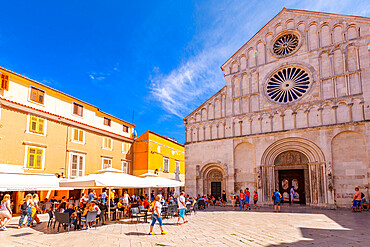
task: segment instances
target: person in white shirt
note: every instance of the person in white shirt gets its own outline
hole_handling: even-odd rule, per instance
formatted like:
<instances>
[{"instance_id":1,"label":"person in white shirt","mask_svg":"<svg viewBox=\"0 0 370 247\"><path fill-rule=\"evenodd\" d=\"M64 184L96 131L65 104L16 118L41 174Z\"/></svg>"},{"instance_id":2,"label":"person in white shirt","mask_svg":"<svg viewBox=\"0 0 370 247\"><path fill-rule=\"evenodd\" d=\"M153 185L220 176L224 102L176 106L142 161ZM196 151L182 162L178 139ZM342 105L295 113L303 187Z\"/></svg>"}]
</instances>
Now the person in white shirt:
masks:
<instances>
[{"instance_id":1,"label":"person in white shirt","mask_svg":"<svg viewBox=\"0 0 370 247\"><path fill-rule=\"evenodd\" d=\"M129 204L129 196L127 192L127 191L124 192L123 201L123 205L127 207Z\"/></svg>"},{"instance_id":2,"label":"person in white shirt","mask_svg":"<svg viewBox=\"0 0 370 247\"><path fill-rule=\"evenodd\" d=\"M177 225L181 225L180 221L181 217L183 219L183 223L187 223L188 221L184 219L185 214L186 204L184 194L185 196L185 192L181 192L181 193L177 200L179 209L179 215Z\"/></svg>"},{"instance_id":3,"label":"person in white shirt","mask_svg":"<svg viewBox=\"0 0 370 247\"><path fill-rule=\"evenodd\" d=\"M101 213L101 211L98 205L95 204L95 201L91 201L91 205L95 212L96 211L97 211L97 215L100 215Z\"/></svg>"},{"instance_id":4,"label":"person in white shirt","mask_svg":"<svg viewBox=\"0 0 370 247\"><path fill-rule=\"evenodd\" d=\"M9 223L12 217L12 213L10 205L10 196L11 195L8 194L4 195L2 202L1 200L0 209L0 228L1 230L6 231L7 229L5 226Z\"/></svg>"},{"instance_id":5,"label":"person in white shirt","mask_svg":"<svg viewBox=\"0 0 370 247\"><path fill-rule=\"evenodd\" d=\"M163 228L163 224L161 216L161 210L162 206L160 202L162 197L161 195L157 195L155 199L156 199L155 202L152 203L155 204L150 206L153 206L152 217L152 222L150 226L150 230L149 235L155 235L155 233L153 233L153 228L155 224L155 223L157 220L160 226L162 236L163 235L167 233L167 231L164 231Z\"/></svg>"},{"instance_id":6,"label":"person in white shirt","mask_svg":"<svg viewBox=\"0 0 370 247\"><path fill-rule=\"evenodd\" d=\"M80 200L80 202L81 202L85 204L88 202L89 198L87 194L83 193L83 195Z\"/></svg>"}]
</instances>

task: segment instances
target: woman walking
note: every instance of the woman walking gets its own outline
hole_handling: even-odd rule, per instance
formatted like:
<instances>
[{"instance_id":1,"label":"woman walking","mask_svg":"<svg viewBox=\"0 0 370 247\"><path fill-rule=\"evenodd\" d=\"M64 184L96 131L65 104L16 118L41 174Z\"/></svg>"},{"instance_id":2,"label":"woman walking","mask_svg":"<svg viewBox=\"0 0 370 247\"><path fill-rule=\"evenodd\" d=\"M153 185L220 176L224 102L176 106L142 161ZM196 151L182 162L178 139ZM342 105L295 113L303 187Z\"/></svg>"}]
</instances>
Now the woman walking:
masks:
<instances>
[{"instance_id":1,"label":"woman walking","mask_svg":"<svg viewBox=\"0 0 370 247\"><path fill-rule=\"evenodd\" d=\"M223 206L224 208L227 201L227 196L225 191L224 189L221 195L221 208Z\"/></svg>"},{"instance_id":2,"label":"woman walking","mask_svg":"<svg viewBox=\"0 0 370 247\"><path fill-rule=\"evenodd\" d=\"M154 206L153 204L152 222L150 226L150 230L149 235L155 235L155 233L153 233L153 228L157 220L159 224L160 226L162 236L163 235L167 233L167 231L164 231L163 228L163 224L161 216L161 210L162 206L160 202L161 200L161 196L159 195L157 195L155 199Z\"/></svg>"},{"instance_id":3,"label":"woman walking","mask_svg":"<svg viewBox=\"0 0 370 247\"><path fill-rule=\"evenodd\" d=\"M18 230L23 224L24 219L27 215L28 225L29 227L33 226L32 213L32 206L33 202L32 198L32 194L27 194L22 205L21 206L21 215L18 226Z\"/></svg>"},{"instance_id":4,"label":"woman walking","mask_svg":"<svg viewBox=\"0 0 370 247\"><path fill-rule=\"evenodd\" d=\"M40 220L37 215L39 210L39 205L38 207L39 199L38 194L34 194L33 197L32 210L32 218L37 224L41 223Z\"/></svg>"},{"instance_id":5,"label":"woman walking","mask_svg":"<svg viewBox=\"0 0 370 247\"><path fill-rule=\"evenodd\" d=\"M4 231L8 230L7 229L5 226L8 224L12 217L12 214L10 206L10 196L11 195L8 194L4 195L2 202L1 200L0 215L0 229Z\"/></svg>"}]
</instances>

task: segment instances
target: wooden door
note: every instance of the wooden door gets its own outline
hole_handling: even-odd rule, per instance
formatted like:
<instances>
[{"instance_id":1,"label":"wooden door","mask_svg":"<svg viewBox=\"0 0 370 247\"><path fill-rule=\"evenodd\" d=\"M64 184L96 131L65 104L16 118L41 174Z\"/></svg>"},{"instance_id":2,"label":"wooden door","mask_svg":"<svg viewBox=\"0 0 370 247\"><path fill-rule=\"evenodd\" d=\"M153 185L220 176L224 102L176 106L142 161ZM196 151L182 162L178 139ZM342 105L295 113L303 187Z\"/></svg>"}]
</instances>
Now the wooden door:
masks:
<instances>
[{"instance_id":1,"label":"wooden door","mask_svg":"<svg viewBox=\"0 0 370 247\"><path fill-rule=\"evenodd\" d=\"M293 170L280 170L279 173L279 191L283 197L285 203L286 202L290 202L290 191L292 187L294 188L295 192L295 197L293 201L293 203L305 204L305 191L304 170L302 169L295 169Z\"/></svg>"},{"instance_id":2,"label":"wooden door","mask_svg":"<svg viewBox=\"0 0 370 247\"><path fill-rule=\"evenodd\" d=\"M211 195L215 197L216 198L220 197L221 195L221 182L211 182Z\"/></svg>"}]
</instances>

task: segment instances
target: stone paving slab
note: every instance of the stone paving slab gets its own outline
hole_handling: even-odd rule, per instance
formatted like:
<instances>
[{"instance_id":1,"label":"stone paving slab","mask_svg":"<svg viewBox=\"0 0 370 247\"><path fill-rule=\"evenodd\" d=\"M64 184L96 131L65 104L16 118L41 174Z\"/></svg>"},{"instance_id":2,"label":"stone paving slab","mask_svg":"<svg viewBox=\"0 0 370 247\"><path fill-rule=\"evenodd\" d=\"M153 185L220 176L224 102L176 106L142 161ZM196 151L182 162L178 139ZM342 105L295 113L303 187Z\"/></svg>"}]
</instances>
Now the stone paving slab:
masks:
<instances>
[{"instance_id":1,"label":"stone paving slab","mask_svg":"<svg viewBox=\"0 0 370 247\"><path fill-rule=\"evenodd\" d=\"M156 236L148 236L149 223L118 222L101 226L92 229L66 232L62 227L59 234L55 229L47 227L47 215L41 215L42 223L33 228L25 227L21 229L16 229L19 217L14 217L8 227L8 231L0 231L0 246L86 246L90 247L101 246L140 246L144 247L159 246L179 246L183 247L190 246L369 246L370 240L370 233L369 226L370 212L354 213L347 210L322 210L305 207L283 207L282 212L278 213L271 212L271 208L264 208L254 211L234 211L230 208L213 207L188 216L189 223L180 226L176 226L176 218L164 219L164 228L168 231L168 235L160 235L159 226L155 227Z\"/></svg>"}]
</instances>

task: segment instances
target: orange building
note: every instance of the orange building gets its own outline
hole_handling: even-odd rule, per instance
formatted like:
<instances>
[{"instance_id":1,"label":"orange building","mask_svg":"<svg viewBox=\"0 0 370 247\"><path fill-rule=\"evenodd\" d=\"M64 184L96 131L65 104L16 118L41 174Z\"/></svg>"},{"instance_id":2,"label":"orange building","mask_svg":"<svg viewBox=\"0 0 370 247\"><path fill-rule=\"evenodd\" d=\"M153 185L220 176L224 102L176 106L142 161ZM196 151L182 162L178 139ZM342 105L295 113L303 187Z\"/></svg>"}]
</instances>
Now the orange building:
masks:
<instances>
[{"instance_id":1,"label":"orange building","mask_svg":"<svg viewBox=\"0 0 370 247\"><path fill-rule=\"evenodd\" d=\"M27 173L55 174L61 177L72 178L86 175L105 168L111 167L123 170L127 173L132 173L132 151L134 125L102 111L97 107L7 69L0 67L0 151L0 164L10 165L21 167ZM79 196L79 191L65 191L51 192L47 191L40 193L42 199L47 195L51 196L55 195L59 198L64 195L75 194ZM13 195L13 200L17 201L24 196L24 192L18 192Z\"/></svg>"}]
</instances>

